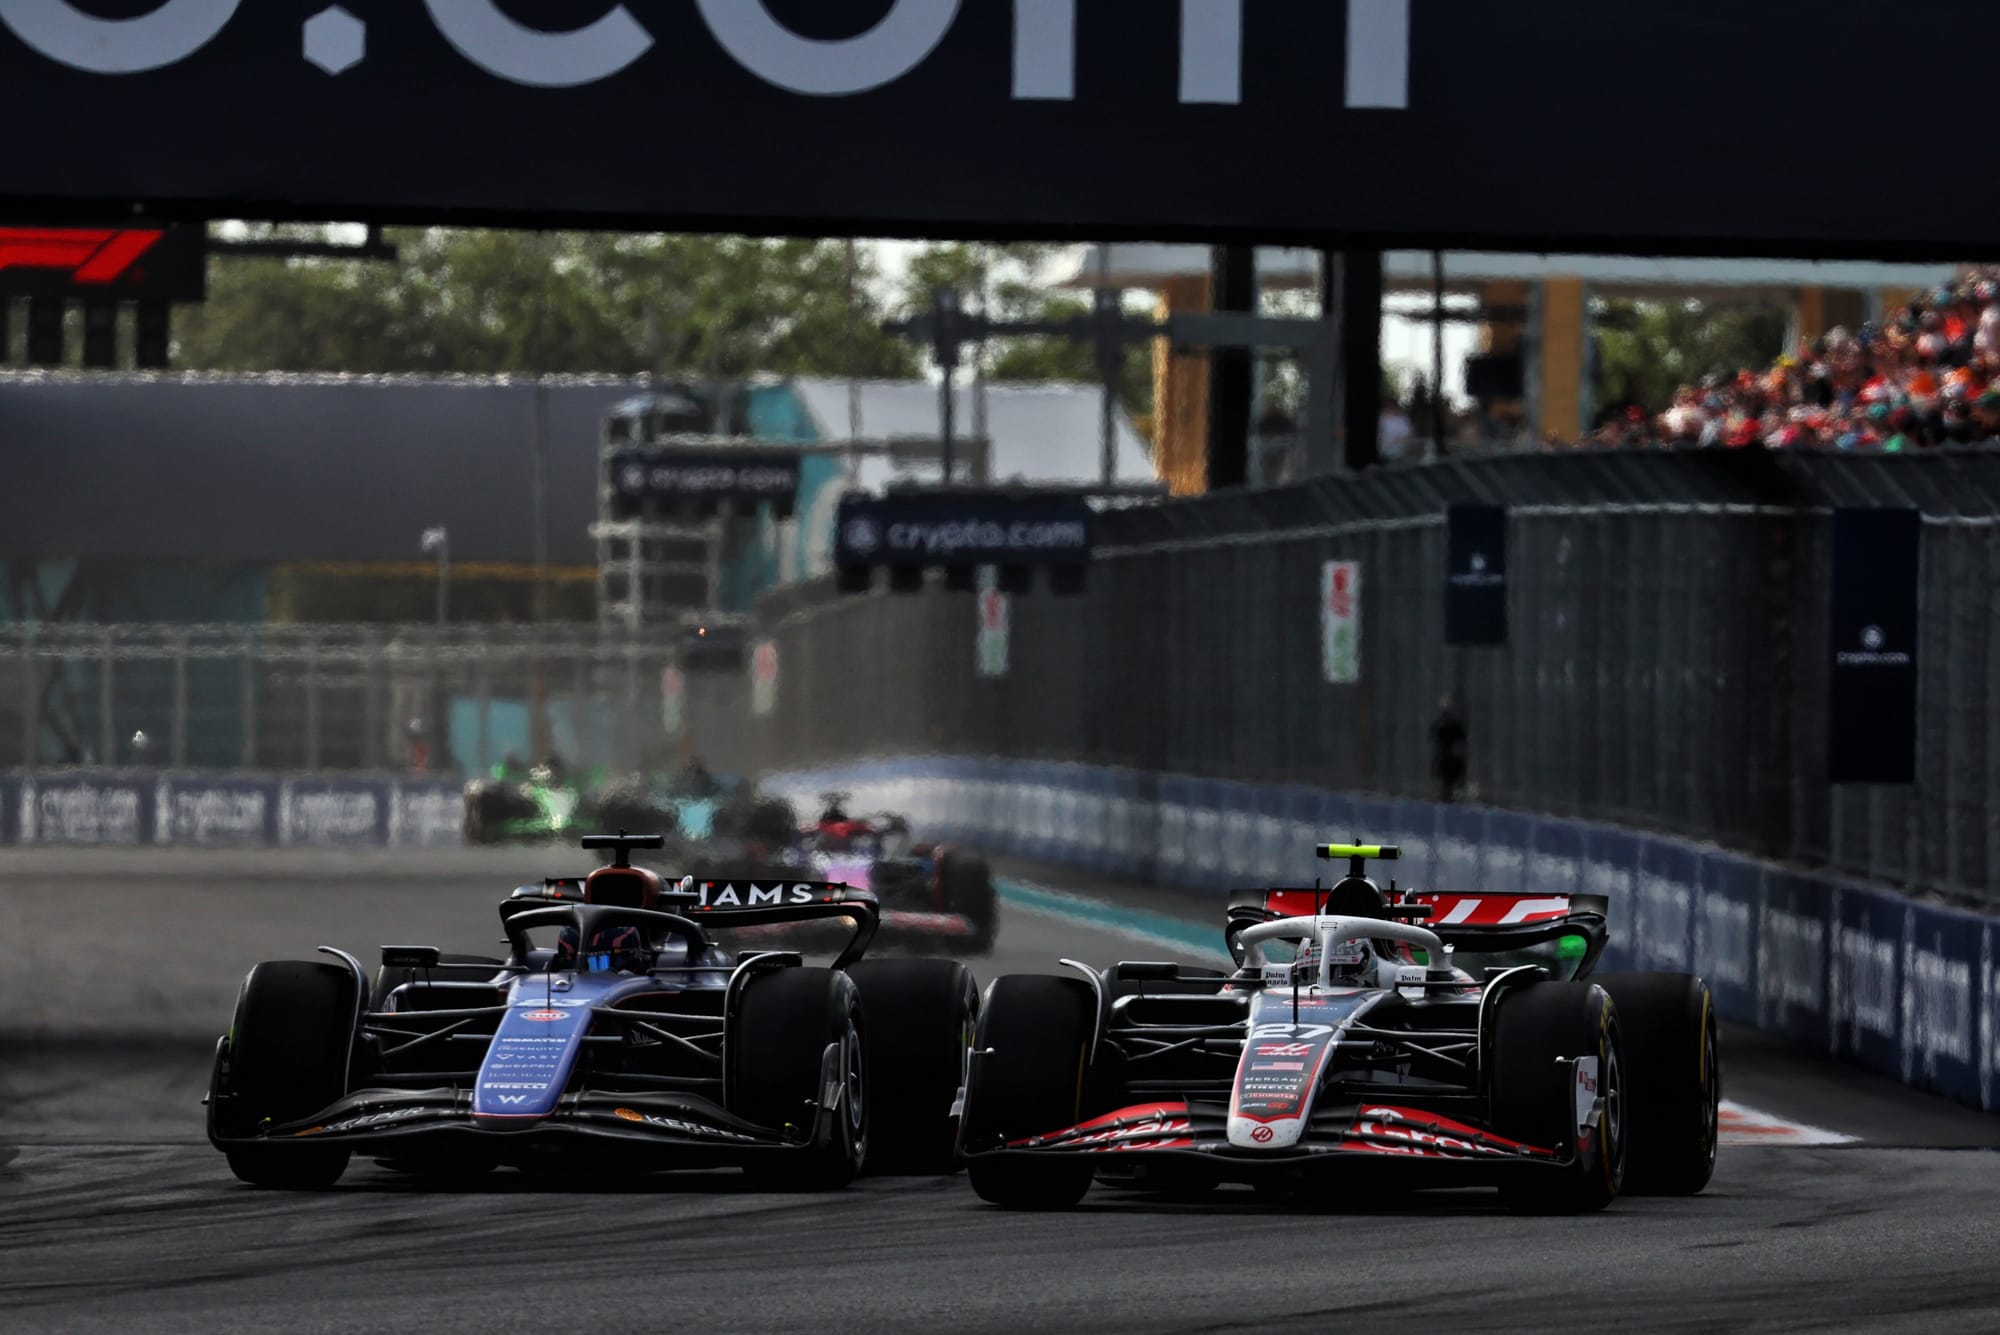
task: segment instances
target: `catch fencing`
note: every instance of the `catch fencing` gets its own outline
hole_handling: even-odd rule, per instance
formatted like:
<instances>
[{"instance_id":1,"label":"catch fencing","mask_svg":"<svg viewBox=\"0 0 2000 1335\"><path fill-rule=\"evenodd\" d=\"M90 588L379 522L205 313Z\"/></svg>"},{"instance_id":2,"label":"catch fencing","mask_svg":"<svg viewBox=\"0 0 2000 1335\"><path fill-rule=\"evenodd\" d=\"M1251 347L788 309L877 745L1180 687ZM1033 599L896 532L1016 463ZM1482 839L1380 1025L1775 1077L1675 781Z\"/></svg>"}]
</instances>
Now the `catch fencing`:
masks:
<instances>
[{"instance_id":1,"label":"catch fencing","mask_svg":"<svg viewBox=\"0 0 2000 1335\"><path fill-rule=\"evenodd\" d=\"M783 672L762 759L774 768L829 763L864 755L954 754L1092 765L1413 797L1438 797L1431 725L1451 695L1469 730L1469 797L1496 806L1685 834L1788 863L2000 903L2000 653L1994 591L2000 572L2000 461L1981 451L1863 458L1665 451L1652 453L1524 455L1382 469L1373 475L1103 514L1087 594L1066 599L1043 592L1011 599L1005 676L979 674L977 600L941 589L842 597L823 586L768 601ZM1924 512L1917 783L1909 788L1828 784L1830 512L1840 505L1909 505ZM1501 648L1454 648L1444 642L1445 507L1466 501L1507 507L1509 639ZM1327 561L1360 562L1360 681L1330 685L1322 665L1321 571Z\"/></svg>"},{"instance_id":2,"label":"catch fencing","mask_svg":"<svg viewBox=\"0 0 2000 1335\"><path fill-rule=\"evenodd\" d=\"M82 766L290 772L305 775L426 771L456 774L482 771L510 756L528 763L556 756L573 769L635 770L674 763L677 739L662 726L662 671L684 658L680 635L638 636L597 627L409 626L73 625L0 625L0 771ZM735 745L748 690L741 667L717 671L690 666L683 676L681 709L698 750L724 766L741 761Z\"/></svg>"}]
</instances>

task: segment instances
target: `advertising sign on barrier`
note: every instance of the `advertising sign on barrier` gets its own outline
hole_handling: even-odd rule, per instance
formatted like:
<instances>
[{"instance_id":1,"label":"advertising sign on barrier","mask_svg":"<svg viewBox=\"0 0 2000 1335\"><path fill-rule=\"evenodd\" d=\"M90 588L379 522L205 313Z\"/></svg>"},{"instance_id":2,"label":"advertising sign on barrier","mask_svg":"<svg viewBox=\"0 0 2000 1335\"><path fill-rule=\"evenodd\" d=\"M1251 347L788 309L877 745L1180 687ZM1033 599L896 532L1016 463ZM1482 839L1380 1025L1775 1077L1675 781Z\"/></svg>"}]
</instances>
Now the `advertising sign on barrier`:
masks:
<instances>
[{"instance_id":1,"label":"advertising sign on barrier","mask_svg":"<svg viewBox=\"0 0 2000 1335\"><path fill-rule=\"evenodd\" d=\"M378 781L286 779L279 787L279 842L282 846L325 847L386 847L389 830L390 798L386 785Z\"/></svg>"},{"instance_id":2,"label":"advertising sign on barrier","mask_svg":"<svg viewBox=\"0 0 2000 1335\"><path fill-rule=\"evenodd\" d=\"M1979 1060L1980 983L1982 979L1982 920L1972 915L1921 904L1909 904L1904 911L1899 1018L1902 1059L1901 1079L1907 1084L1936 1091L1976 1105L1983 1095Z\"/></svg>"},{"instance_id":3,"label":"advertising sign on barrier","mask_svg":"<svg viewBox=\"0 0 2000 1335\"><path fill-rule=\"evenodd\" d=\"M753 714L762 717L771 715L776 707L779 664L779 656L776 640L762 638L755 643L750 657L751 679L751 705Z\"/></svg>"},{"instance_id":4,"label":"advertising sign on barrier","mask_svg":"<svg viewBox=\"0 0 2000 1335\"><path fill-rule=\"evenodd\" d=\"M1011 620L1011 597L999 589L996 568L989 566L980 569L977 600L978 624L976 643L976 671L981 678L995 679L1006 677L1008 669Z\"/></svg>"},{"instance_id":5,"label":"advertising sign on barrier","mask_svg":"<svg viewBox=\"0 0 2000 1335\"><path fill-rule=\"evenodd\" d=\"M1838 886L1831 895L1828 1007L1832 1051L1889 1074L1900 1075L1903 1063L1900 1041L1901 977L1905 925L1904 905L1888 896L1857 887Z\"/></svg>"},{"instance_id":6,"label":"advertising sign on barrier","mask_svg":"<svg viewBox=\"0 0 2000 1335\"><path fill-rule=\"evenodd\" d=\"M1322 635L1322 667L1324 680L1330 684L1353 684L1359 682L1361 674L1360 631L1361 564L1353 561L1330 561L1323 564L1319 598Z\"/></svg>"},{"instance_id":7,"label":"advertising sign on barrier","mask_svg":"<svg viewBox=\"0 0 2000 1335\"><path fill-rule=\"evenodd\" d=\"M436 848L456 846L464 842L465 803L462 788L457 784L404 780L392 786L388 841L390 846L408 848Z\"/></svg>"},{"instance_id":8,"label":"advertising sign on barrier","mask_svg":"<svg viewBox=\"0 0 2000 1335\"><path fill-rule=\"evenodd\" d=\"M76 774L40 774L21 780L17 836L22 844L108 846L135 846L151 841L154 808L151 779L130 776L84 773Z\"/></svg>"},{"instance_id":9,"label":"advertising sign on barrier","mask_svg":"<svg viewBox=\"0 0 2000 1335\"><path fill-rule=\"evenodd\" d=\"M1762 869L1743 859L1719 853L1702 855L1698 893L1694 898L1692 956L1694 968L1705 976L1716 996L1718 1005L1733 1014L1753 1014L1757 1006L1756 977L1758 908L1761 896Z\"/></svg>"},{"instance_id":10,"label":"advertising sign on barrier","mask_svg":"<svg viewBox=\"0 0 2000 1335\"><path fill-rule=\"evenodd\" d=\"M1831 1046L1827 1001L1829 990L1830 898L1821 884L1799 873L1766 870L1757 918L1755 979L1757 1003L1753 1021L1758 1028L1822 1050Z\"/></svg>"},{"instance_id":11,"label":"advertising sign on barrier","mask_svg":"<svg viewBox=\"0 0 2000 1335\"><path fill-rule=\"evenodd\" d=\"M1829 611L1831 670L1828 715L1828 779L1834 783L1913 783L1916 776L1918 664L1922 521L1916 509L1840 509L1833 513L1831 601Z\"/></svg>"},{"instance_id":12,"label":"advertising sign on barrier","mask_svg":"<svg viewBox=\"0 0 2000 1335\"><path fill-rule=\"evenodd\" d=\"M1507 520L1504 506L1460 504L1447 507L1447 563L1445 597L1445 643L1456 646L1501 646L1507 643Z\"/></svg>"},{"instance_id":13,"label":"advertising sign on barrier","mask_svg":"<svg viewBox=\"0 0 2000 1335\"><path fill-rule=\"evenodd\" d=\"M201 847L240 847L267 846L277 841L278 785L274 780L231 776L207 777L190 775L161 777L155 786L155 842L162 845L185 845Z\"/></svg>"}]
</instances>

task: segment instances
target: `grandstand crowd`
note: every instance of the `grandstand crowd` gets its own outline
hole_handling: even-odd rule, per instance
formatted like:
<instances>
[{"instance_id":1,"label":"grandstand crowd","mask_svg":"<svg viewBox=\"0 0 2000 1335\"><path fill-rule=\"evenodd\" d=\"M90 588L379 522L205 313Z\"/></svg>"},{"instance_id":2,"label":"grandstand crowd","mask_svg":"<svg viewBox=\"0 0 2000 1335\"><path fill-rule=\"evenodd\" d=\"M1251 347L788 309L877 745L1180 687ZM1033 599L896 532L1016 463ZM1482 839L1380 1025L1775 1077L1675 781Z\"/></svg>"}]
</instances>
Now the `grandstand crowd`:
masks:
<instances>
[{"instance_id":1,"label":"grandstand crowd","mask_svg":"<svg viewBox=\"0 0 2000 1335\"><path fill-rule=\"evenodd\" d=\"M2000 439L2000 269L1986 269L1851 331L1840 326L1762 371L1744 370L1678 389L1671 405L1653 415L1635 406L1604 422L1581 443L1587 446L1697 446L1739 448L1829 448L1891 452Z\"/></svg>"}]
</instances>

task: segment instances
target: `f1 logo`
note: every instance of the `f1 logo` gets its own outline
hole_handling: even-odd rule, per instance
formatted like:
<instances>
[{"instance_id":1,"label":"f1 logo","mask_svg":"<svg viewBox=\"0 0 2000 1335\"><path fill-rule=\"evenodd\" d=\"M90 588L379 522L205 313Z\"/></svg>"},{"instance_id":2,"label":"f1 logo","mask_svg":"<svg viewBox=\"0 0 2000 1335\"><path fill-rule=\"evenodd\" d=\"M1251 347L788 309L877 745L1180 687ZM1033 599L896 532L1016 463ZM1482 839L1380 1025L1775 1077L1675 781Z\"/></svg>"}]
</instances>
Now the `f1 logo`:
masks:
<instances>
[{"instance_id":1,"label":"f1 logo","mask_svg":"<svg viewBox=\"0 0 2000 1335\"><path fill-rule=\"evenodd\" d=\"M134 265L163 238L164 232L154 229L46 229L0 228L0 272L10 268L68 270L72 281L89 286L107 285L130 273Z\"/></svg>"}]
</instances>

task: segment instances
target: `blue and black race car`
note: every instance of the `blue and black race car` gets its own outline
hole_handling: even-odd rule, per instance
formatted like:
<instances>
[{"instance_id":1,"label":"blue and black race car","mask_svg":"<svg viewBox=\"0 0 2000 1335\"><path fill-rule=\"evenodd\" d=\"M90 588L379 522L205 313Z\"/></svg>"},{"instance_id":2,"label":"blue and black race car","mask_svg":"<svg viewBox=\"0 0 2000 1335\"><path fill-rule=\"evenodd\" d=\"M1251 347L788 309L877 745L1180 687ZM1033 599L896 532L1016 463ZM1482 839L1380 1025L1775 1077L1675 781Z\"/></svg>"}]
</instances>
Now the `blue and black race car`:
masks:
<instances>
[{"instance_id":1,"label":"blue and black race car","mask_svg":"<svg viewBox=\"0 0 2000 1335\"><path fill-rule=\"evenodd\" d=\"M332 962L260 963L246 978L230 1030L218 1043L208 1103L208 1135L241 1180L263 1187L330 1187L358 1152L411 1171L615 1167L620 1172L735 1166L792 1189L838 1188L866 1168L942 1173L956 1166L954 1113L979 1003L972 975L954 960L863 960L880 918L869 892L826 882L706 884L630 865L631 850L661 847L660 836L597 835L582 840L615 860L585 875L520 887L499 908L510 950L505 960L445 955L433 947L387 947L374 980L352 954L322 946ZM829 967L808 967L796 951L731 952L722 939L738 928L835 919L850 923L853 935Z\"/></svg>"}]
</instances>

